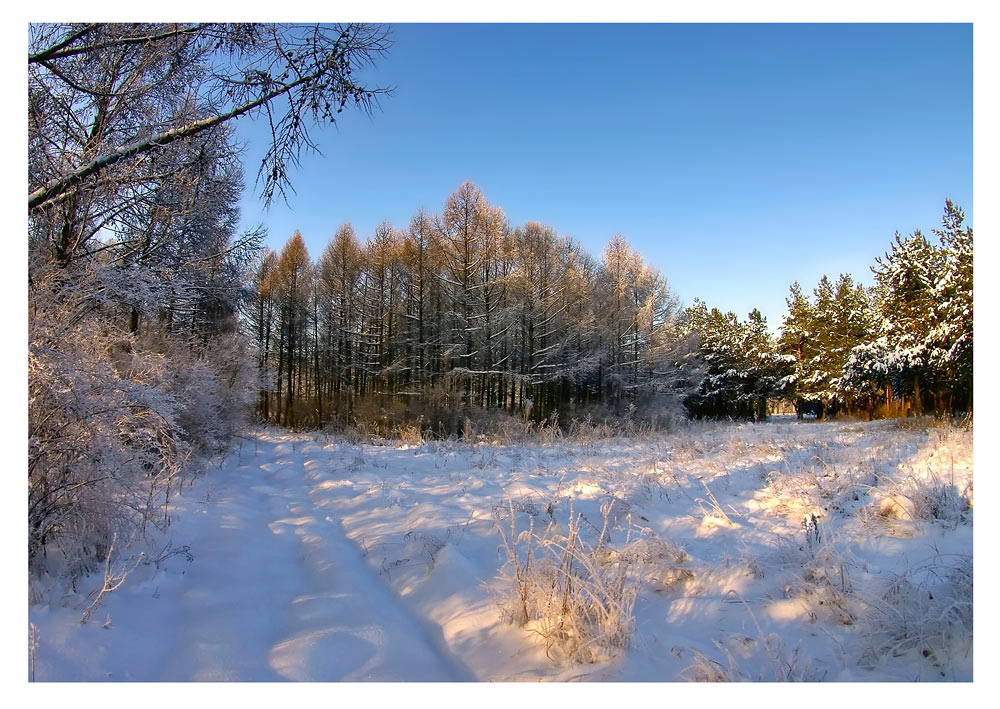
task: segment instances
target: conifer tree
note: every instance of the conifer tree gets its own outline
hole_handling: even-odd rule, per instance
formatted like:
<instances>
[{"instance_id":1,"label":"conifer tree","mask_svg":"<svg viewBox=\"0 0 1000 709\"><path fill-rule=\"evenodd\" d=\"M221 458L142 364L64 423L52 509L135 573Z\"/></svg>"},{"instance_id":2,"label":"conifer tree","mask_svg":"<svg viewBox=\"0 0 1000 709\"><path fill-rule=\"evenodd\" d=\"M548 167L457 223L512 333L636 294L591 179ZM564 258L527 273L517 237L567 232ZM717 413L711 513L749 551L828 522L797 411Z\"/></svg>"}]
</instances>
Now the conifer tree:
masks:
<instances>
[{"instance_id":1,"label":"conifer tree","mask_svg":"<svg viewBox=\"0 0 1000 709\"><path fill-rule=\"evenodd\" d=\"M806 392L803 384L815 355L816 344L815 337L816 328L818 324L815 310L811 302L802 292L798 282L794 282L790 288L790 293L786 300L787 307L778 341L778 349L783 354L794 357L791 373L782 386L794 392L793 398L797 417L802 418L806 401Z\"/></svg>"},{"instance_id":2,"label":"conifer tree","mask_svg":"<svg viewBox=\"0 0 1000 709\"><path fill-rule=\"evenodd\" d=\"M307 305L311 287L312 268L307 249L300 233L296 231L282 249L275 273L275 289L279 310L279 324L278 399L282 398L282 375L284 375L284 400L280 422L287 426L295 426L298 418L295 404L301 388L303 360L307 344L306 326L308 314Z\"/></svg>"},{"instance_id":3,"label":"conifer tree","mask_svg":"<svg viewBox=\"0 0 1000 709\"><path fill-rule=\"evenodd\" d=\"M941 250L934 245L918 230L905 239L897 232L890 251L872 269L880 289L879 311L882 330L887 339L890 353L889 370L895 377L894 387L898 396L905 397L911 412L919 416L923 413L923 399L928 387L936 378L935 363L941 361L942 355L930 336L934 326L934 311L936 304L934 285L939 280L943 263Z\"/></svg>"},{"instance_id":4,"label":"conifer tree","mask_svg":"<svg viewBox=\"0 0 1000 709\"><path fill-rule=\"evenodd\" d=\"M935 354L934 366L942 372L941 380L948 385L936 392L936 408L954 411L960 406L972 412L973 350L973 232L971 227L963 227L965 216L961 209L947 199L941 228L933 232L940 238L944 254L944 261L934 285L936 324L930 335L935 345L932 350Z\"/></svg>"}]
</instances>

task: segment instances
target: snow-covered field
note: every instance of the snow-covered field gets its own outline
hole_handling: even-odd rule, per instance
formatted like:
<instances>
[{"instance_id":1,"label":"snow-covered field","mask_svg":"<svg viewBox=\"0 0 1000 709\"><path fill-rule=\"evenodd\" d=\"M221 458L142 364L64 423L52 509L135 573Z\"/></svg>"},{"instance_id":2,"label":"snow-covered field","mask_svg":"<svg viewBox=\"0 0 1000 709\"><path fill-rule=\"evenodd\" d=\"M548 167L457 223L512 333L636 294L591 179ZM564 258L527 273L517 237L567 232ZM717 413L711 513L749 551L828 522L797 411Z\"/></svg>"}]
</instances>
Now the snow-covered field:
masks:
<instances>
[{"instance_id":1,"label":"snow-covered field","mask_svg":"<svg viewBox=\"0 0 1000 709\"><path fill-rule=\"evenodd\" d=\"M716 679L849 681L972 680L972 431L902 422L802 422L780 417L767 424L692 424L673 433L633 439L558 439L521 445L453 442L363 445L318 435L259 430L245 434L227 458L209 469L172 504L169 532L145 546L148 554L121 586L80 622L101 580L95 575L72 590L39 583L28 616L35 629L29 669L36 681L79 680L675 681Z\"/></svg>"}]
</instances>

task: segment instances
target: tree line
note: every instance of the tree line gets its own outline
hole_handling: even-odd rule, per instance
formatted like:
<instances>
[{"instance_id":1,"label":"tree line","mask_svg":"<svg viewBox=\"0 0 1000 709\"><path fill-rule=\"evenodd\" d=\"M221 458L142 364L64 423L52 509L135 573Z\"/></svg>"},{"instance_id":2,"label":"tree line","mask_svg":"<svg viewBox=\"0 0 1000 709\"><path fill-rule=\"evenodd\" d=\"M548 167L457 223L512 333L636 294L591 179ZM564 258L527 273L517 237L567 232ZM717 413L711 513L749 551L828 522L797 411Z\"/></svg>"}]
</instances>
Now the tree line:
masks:
<instances>
[{"instance_id":1,"label":"tree line","mask_svg":"<svg viewBox=\"0 0 1000 709\"><path fill-rule=\"evenodd\" d=\"M779 344L780 351L794 357L790 393L800 414L809 407L820 417L842 413L889 417L933 413L936 417L973 411L973 230L964 224L965 217L961 208L947 200L940 227L933 230L934 241L918 230L905 238L897 232L888 252L872 266L875 284L868 289L856 284L849 275L841 275L835 285L824 275L809 299L796 282L791 287Z\"/></svg>"},{"instance_id":2,"label":"tree line","mask_svg":"<svg viewBox=\"0 0 1000 709\"><path fill-rule=\"evenodd\" d=\"M797 282L791 285L782 324L774 338L767 332L763 318L755 309L743 323L732 313L723 313L698 301L681 315L688 328L699 336L699 356L707 370L698 391L685 401L689 413L697 417L759 419L766 417L768 406L788 402L799 417L849 415L870 418L932 414L938 417L971 414L973 406L973 230L965 225L962 209L947 199L940 228L933 230L934 241L918 230L906 238L896 233L888 251L872 267L874 286L859 285L850 274L841 274L835 282L823 275L810 296Z\"/></svg>"},{"instance_id":3,"label":"tree line","mask_svg":"<svg viewBox=\"0 0 1000 709\"><path fill-rule=\"evenodd\" d=\"M264 252L253 278L254 304L245 318L255 343L260 381L256 411L259 418L290 426L315 426L330 421L353 422L360 406L367 417L379 412L387 421L422 416L434 425L458 426L470 407L507 412L541 422L548 417L619 416L629 413L763 420L780 401L789 402L799 416L955 415L972 409L972 233L961 209L948 200L935 243L918 231L905 239L897 233L889 251L872 266L875 284L866 288L844 273L834 282L824 275L810 297L794 282L779 332L773 336L756 308L744 320L699 301L682 309L663 275L649 264L619 235L612 238L598 261L550 227L531 222L512 228L500 208L489 204L475 185L467 182L448 198L441 215L416 214L404 231L384 222L362 243L349 223L342 225L314 264L297 232L280 252Z\"/></svg>"},{"instance_id":4,"label":"tree line","mask_svg":"<svg viewBox=\"0 0 1000 709\"><path fill-rule=\"evenodd\" d=\"M533 221L513 228L500 207L489 204L476 186L467 182L450 195L440 215L417 212L404 230L383 221L363 243L349 223L341 226L314 263L299 233L292 236L280 252L264 251L253 278L254 305L245 312L249 335L255 341L260 378L257 412L261 418L290 426L313 426L336 420L351 423L361 406L415 419L421 413L432 426L454 427L469 408L498 410L536 421L592 408L617 416L630 407L650 407L654 401L667 410L675 406L687 372L676 365L693 351L693 341L679 333L678 304L662 274L646 263L622 236L613 237L598 261L571 239Z\"/></svg>"}]
</instances>

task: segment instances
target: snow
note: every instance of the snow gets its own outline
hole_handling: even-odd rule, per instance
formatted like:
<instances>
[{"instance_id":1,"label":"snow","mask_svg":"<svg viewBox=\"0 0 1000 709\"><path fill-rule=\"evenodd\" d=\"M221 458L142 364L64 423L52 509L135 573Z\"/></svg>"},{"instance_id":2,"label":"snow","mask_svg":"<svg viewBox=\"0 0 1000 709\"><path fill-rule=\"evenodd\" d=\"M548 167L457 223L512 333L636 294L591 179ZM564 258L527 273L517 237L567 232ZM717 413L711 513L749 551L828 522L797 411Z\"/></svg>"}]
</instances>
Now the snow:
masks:
<instances>
[{"instance_id":1,"label":"snow","mask_svg":"<svg viewBox=\"0 0 1000 709\"><path fill-rule=\"evenodd\" d=\"M147 541L148 560L167 544L189 548L193 561L181 554L139 566L120 589L103 598L86 625L79 622L100 579L91 576L73 591L48 578L35 585L29 619L36 629L35 681L637 681L699 680L716 671L728 679L859 681L972 680L971 587L965 610L961 586L946 584L972 555L972 432L958 429L887 422L802 422L779 417L767 424L690 424L673 433L630 439L559 439L549 444L426 442L418 445L358 444L320 434L294 434L268 428L249 431L217 467L211 467L173 504L167 537ZM498 526L532 529L540 536L565 532L571 510L598 532L608 519L608 553L635 549L640 579L633 634L625 650L594 663L569 664L527 629L503 621L500 605L509 590ZM946 633L932 622L934 594L946 594L969 617L970 631ZM905 618L911 629L902 641L885 622L887 614ZM890 593L912 593L912 604L888 606ZM926 642L911 645L916 627Z\"/></svg>"}]
</instances>

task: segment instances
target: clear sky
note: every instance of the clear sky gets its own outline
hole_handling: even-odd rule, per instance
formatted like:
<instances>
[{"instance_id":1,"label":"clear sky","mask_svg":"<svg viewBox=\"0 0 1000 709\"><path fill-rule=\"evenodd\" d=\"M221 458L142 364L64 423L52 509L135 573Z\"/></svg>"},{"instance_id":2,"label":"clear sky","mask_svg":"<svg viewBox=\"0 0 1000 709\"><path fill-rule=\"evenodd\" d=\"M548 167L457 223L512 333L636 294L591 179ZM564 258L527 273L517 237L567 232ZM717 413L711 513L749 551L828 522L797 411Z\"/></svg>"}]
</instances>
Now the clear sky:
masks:
<instances>
[{"instance_id":1,"label":"clear sky","mask_svg":"<svg viewBox=\"0 0 1000 709\"><path fill-rule=\"evenodd\" d=\"M537 220L577 239L597 258L610 236L621 232L647 261L661 270L685 305L696 299L743 316L753 307L761 308L773 330L780 326L789 285L797 279L810 292L821 275L847 272L870 284L870 265L888 248L894 232L937 227L947 197L960 204L973 224L972 26L968 24L521 25L393 24L393 48L366 77L371 83L395 88L371 117L346 112L339 124L315 133L324 156L306 155L292 179L296 193L264 212L252 188L244 201L244 221L268 226L270 246L278 250L297 228L316 259L339 225L349 220L364 239L383 218L403 229L420 206L439 214L448 195L467 179L476 183L490 203L502 206L513 225ZM260 126L239 121L238 133L247 143L248 188L265 142Z\"/></svg>"}]
</instances>

